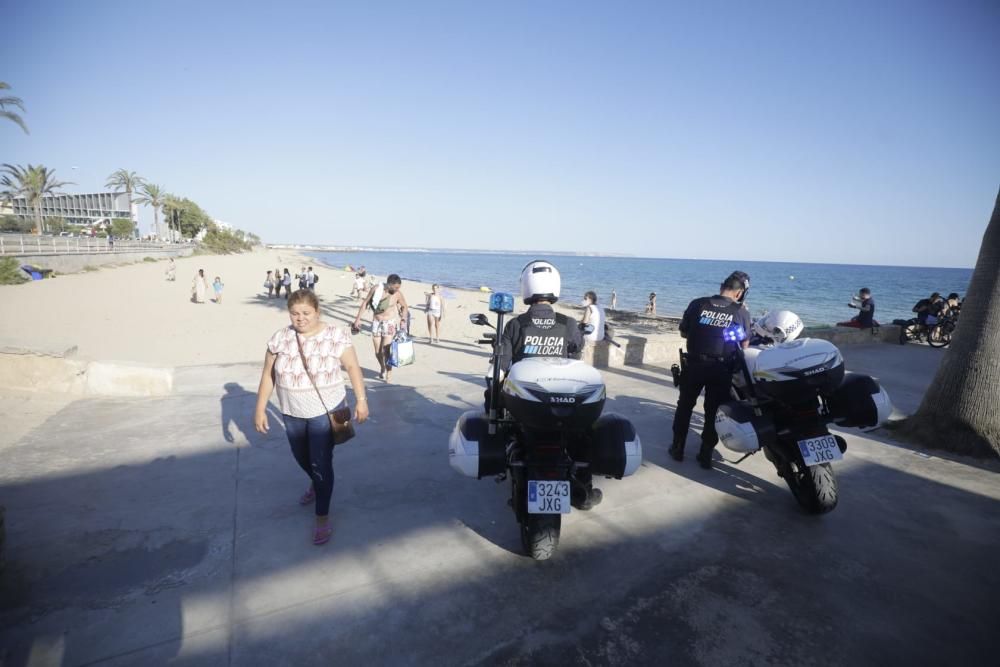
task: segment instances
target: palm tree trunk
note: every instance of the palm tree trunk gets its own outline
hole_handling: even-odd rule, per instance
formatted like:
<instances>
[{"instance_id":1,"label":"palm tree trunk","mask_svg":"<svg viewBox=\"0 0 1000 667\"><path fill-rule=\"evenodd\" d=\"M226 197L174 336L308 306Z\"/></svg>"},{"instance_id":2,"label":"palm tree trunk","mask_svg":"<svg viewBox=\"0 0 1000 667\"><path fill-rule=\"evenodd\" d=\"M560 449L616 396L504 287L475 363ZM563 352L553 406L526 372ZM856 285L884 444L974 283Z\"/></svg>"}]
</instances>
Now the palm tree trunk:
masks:
<instances>
[{"instance_id":1,"label":"palm tree trunk","mask_svg":"<svg viewBox=\"0 0 1000 667\"><path fill-rule=\"evenodd\" d=\"M903 432L930 446L956 452L984 456L1000 456L1000 410L996 404L1000 383L1000 192L984 236L970 285L962 309L959 323L937 373L918 410L903 426Z\"/></svg>"},{"instance_id":2,"label":"palm tree trunk","mask_svg":"<svg viewBox=\"0 0 1000 667\"><path fill-rule=\"evenodd\" d=\"M43 219L41 209L41 200L39 199L35 201L35 205L36 233L37 235L41 235L44 231L43 224Z\"/></svg>"}]
</instances>

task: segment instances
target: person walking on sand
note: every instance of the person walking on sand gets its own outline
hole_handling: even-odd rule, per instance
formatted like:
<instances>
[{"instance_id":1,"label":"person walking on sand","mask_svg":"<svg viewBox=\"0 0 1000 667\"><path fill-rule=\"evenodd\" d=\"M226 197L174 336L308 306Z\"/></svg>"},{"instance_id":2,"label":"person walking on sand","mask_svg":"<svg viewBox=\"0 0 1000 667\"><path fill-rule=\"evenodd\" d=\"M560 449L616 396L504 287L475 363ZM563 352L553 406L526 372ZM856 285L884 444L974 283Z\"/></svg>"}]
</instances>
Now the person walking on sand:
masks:
<instances>
[{"instance_id":1,"label":"person walking on sand","mask_svg":"<svg viewBox=\"0 0 1000 667\"><path fill-rule=\"evenodd\" d=\"M359 330L363 312L366 307L373 309L373 318L371 328L376 357L380 366L379 378L391 382L391 370L388 366L390 347L398 330L405 330L409 317L409 310L404 296L401 291L401 278L396 274L390 274L385 283L377 284L371 288L363 300L353 324L354 329Z\"/></svg>"},{"instance_id":2,"label":"person walking on sand","mask_svg":"<svg viewBox=\"0 0 1000 667\"><path fill-rule=\"evenodd\" d=\"M610 310L617 310L617 295L615 289L612 289L610 298L609 307Z\"/></svg>"},{"instance_id":3,"label":"person walking on sand","mask_svg":"<svg viewBox=\"0 0 1000 667\"><path fill-rule=\"evenodd\" d=\"M329 518L334 482L333 457L333 431L327 411L336 412L347 407L345 387L341 369L347 372L355 398L354 420L360 425L368 419L369 411L362 373L349 333L336 324L327 324L322 321L317 296L309 290L298 290L288 298L288 309L291 325L278 330L268 341L257 397L254 418L255 430L265 435L269 430L267 408L271 394L276 391L288 441L295 461L310 479L310 486L298 501L302 505L314 504L315 519L312 540L314 545L322 545L330 540L332 533Z\"/></svg>"},{"instance_id":4,"label":"person walking on sand","mask_svg":"<svg viewBox=\"0 0 1000 667\"><path fill-rule=\"evenodd\" d=\"M651 292L648 298L648 301L645 310L645 314L650 315L656 315L656 292Z\"/></svg>"},{"instance_id":5,"label":"person walking on sand","mask_svg":"<svg viewBox=\"0 0 1000 667\"><path fill-rule=\"evenodd\" d=\"M176 281L176 265L174 259L170 257L168 264L165 274L167 281Z\"/></svg>"},{"instance_id":6,"label":"person walking on sand","mask_svg":"<svg viewBox=\"0 0 1000 667\"><path fill-rule=\"evenodd\" d=\"M205 277L203 269L199 269L193 280L192 287L192 302L197 303L204 303L206 294L208 287L207 281Z\"/></svg>"},{"instance_id":7,"label":"person walking on sand","mask_svg":"<svg viewBox=\"0 0 1000 667\"><path fill-rule=\"evenodd\" d=\"M292 277L288 268L285 268L284 271L281 284L284 288L286 301L290 298L292 290L291 291L292 281Z\"/></svg>"},{"instance_id":8,"label":"person walking on sand","mask_svg":"<svg viewBox=\"0 0 1000 667\"><path fill-rule=\"evenodd\" d=\"M216 304L222 304L222 298L224 285L221 280L220 276L216 276L213 285L213 289L215 294L215 298L214 300Z\"/></svg>"},{"instance_id":9,"label":"person walking on sand","mask_svg":"<svg viewBox=\"0 0 1000 667\"><path fill-rule=\"evenodd\" d=\"M428 334L428 343L440 343L440 326L444 316L444 301L440 293L440 285L434 284L430 293L425 293L426 297L425 307L427 320Z\"/></svg>"},{"instance_id":10,"label":"person walking on sand","mask_svg":"<svg viewBox=\"0 0 1000 667\"><path fill-rule=\"evenodd\" d=\"M282 274L280 269L276 268L273 272L273 276L274 290L273 297L280 297L282 286Z\"/></svg>"},{"instance_id":11,"label":"person walking on sand","mask_svg":"<svg viewBox=\"0 0 1000 667\"><path fill-rule=\"evenodd\" d=\"M268 298L272 297L273 295L274 282L273 279L273 272L269 270L267 273L267 276L263 286L268 290Z\"/></svg>"}]
</instances>

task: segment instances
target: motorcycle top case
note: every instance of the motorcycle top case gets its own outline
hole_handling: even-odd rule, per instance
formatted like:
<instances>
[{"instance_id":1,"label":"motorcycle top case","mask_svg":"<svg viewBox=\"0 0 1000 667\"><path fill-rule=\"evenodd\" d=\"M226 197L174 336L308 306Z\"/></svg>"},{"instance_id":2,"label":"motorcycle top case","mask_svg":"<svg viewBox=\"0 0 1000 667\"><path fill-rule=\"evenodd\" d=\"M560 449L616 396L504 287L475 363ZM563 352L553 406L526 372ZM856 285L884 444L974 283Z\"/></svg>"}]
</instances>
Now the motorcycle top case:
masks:
<instances>
[{"instance_id":1,"label":"motorcycle top case","mask_svg":"<svg viewBox=\"0 0 1000 667\"><path fill-rule=\"evenodd\" d=\"M634 427L628 419L615 413L608 413L601 416L594 424L590 452L590 470L593 474L609 476L618 479L633 474L639 467L642 461L642 448L640 439Z\"/></svg>"},{"instance_id":2,"label":"motorcycle top case","mask_svg":"<svg viewBox=\"0 0 1000 667\"><path fill-rule=\"evenodd\" d=\"M589 429L601 414L606 396L605 386L599 371L582 361L548 357L536 357L524 359L512 365L502 387L504 405L516 421L526 428L535 429Z\"/></svg>"},{"instance_id":3,"label":"motorcycle top case","mask_svg":"<svg viewBox=\"0 0 1000 667\"><path fill-rule=\"evenodd\" d=\"M720 405L716 414L715 427L719 439L726 448L737 453L750 453L758 451L762 446L775 442L776 436L775 426L770 416L766 413L760 416L755 415L753 409L747 401L730 401Z\"/></svg>"},{"instance_id":4,"label":"motorcycle top case","mask_svg":"<svg viewBox=\"0 0 1000 667\"><path fill-rule=\"evenodd\" d=\"M819 395L829 396L841 385L845 371L843 359L837 347L827 341L820 339L801 338L790 342L769 346L746 348L744 355L756 390L759 395L784 402L793 403Z\"/></svg>"},{"instance_id":5,"label":"motorcycle top case","mask_svg":"<svg viewBox=\"0 0 1000 667\"><path fill-rule=\"evenodd\" d=\"M475 411L467 411L460 416L449 438L449 463L455 470L466 476L479 479L483 477L499 475L506 469L506 442L500 433L489 435L489 420L483 413Z\"/></svg>"},{"instance_id":6,"label":"motorcycle top case","mask_svg":"<svg viewBox=\"0 0 1000 667\"><path fill-rule=\"evenodd\" d=\"M863 374L847 373L841 385L826 401L830 416L835 424L845 427L870 428L886 424L892 411L892 404L887 392L871 377Z\"/></svg>"}]
</instances>

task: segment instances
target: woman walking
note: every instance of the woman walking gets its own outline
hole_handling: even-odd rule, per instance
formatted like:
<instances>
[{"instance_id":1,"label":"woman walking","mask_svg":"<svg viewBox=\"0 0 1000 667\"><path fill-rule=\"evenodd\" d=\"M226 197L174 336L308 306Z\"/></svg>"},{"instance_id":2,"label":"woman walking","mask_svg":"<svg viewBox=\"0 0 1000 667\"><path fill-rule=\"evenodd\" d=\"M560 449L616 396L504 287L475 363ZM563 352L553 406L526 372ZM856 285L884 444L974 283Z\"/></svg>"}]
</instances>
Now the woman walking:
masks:
<instances>
[{"instance_id":1,"label":"woman walking","mask_svg":"<svg viewBox=\"0 0 1000 667\"><path fill-rule=\"evenodd\" d=\"M428 337L428 343L440 343L440 328L444 315L444 302L440 293L440 285L434 284L430 293L426 293L426 302L425 307L427 319Z\"/></svg>"},{"instance_id":2,"label":"woman walking","mask_svg":"<svg viewBox=\"0 0 1000 667\"><path fill-rule=\"evenodd\" d=\"M333 432L327 412L346 408L346 394L341 368L347 371L355 397L354 419L360 424L367 420L369 413L362 373L349 334L339 326L322 322L317 296L309 290L298 290L288 298L288 309L291 325L278 330L268 342L257 398L254 420L257 432L268 433L269 425L266 410L272 391L276 391L293 457L312 482L299 501L302 505L315 504L314 545L326 544L332 535L329 513L334 483L333 458Z\"/></svg>"},{"instance_id":3,"label":"woman walking","mask_svg":"<svg viewBox=\"0 0 1000 667\"><path fill-rule=\"evenodd\" d=\"M204 303L208 285L203 269L199 269L192 283L192 302L197 303Z\"/></svg>"},{"instance_id":4,"label":"woman walking","mask_svg":"<svg viewBox=\"0 0 1000 667\"><path fill-rule=\"evenodd\" d=\"M281 285L285 288L285 295L286 301L290 299L291 293L292 277L290 273L288 268L285 268L283 273Z\"/></svg>"}]
</instances>

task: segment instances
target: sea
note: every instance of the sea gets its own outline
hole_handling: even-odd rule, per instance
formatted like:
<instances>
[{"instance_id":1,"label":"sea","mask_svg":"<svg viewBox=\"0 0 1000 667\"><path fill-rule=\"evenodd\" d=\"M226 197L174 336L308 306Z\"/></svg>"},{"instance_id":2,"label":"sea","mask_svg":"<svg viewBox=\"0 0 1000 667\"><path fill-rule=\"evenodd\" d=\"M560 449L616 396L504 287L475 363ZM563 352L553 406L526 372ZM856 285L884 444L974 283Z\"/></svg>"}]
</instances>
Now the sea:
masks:
<instances>
[{"instance_id":1,"label":"sea","mask_svg":"<svg viewBox=\"0 0 1000 667\"><path fill-rule=\"evenodd\" d=\"M327 265L341 269L363 267L380 278L394 272L405 279L439 284L443 287L477 289L481 287L518 294L518 277L523 266L533 259L547 259L559 269L562 277L562 300L579 303L588 289L597 293L599 304L608 307L612 289L616 290L618 310L643 312L650 292L656 292L657 315L679 317L692 299L717 293L721 281L736 269L750 274L751 286L746 303L754 318L768 311L787 309L799 315L806 326L824 326L852 318L858 312L846 306L862 287L870 288L876 303L876 320L886 324L897 318L908 319L914 303L936 291L945 295L954 291L963 296L970 282L973 269L857 265L562 255L531 255L516 253L434 251L352 251L308 253Z\"/></svg>"}]
</instances>

